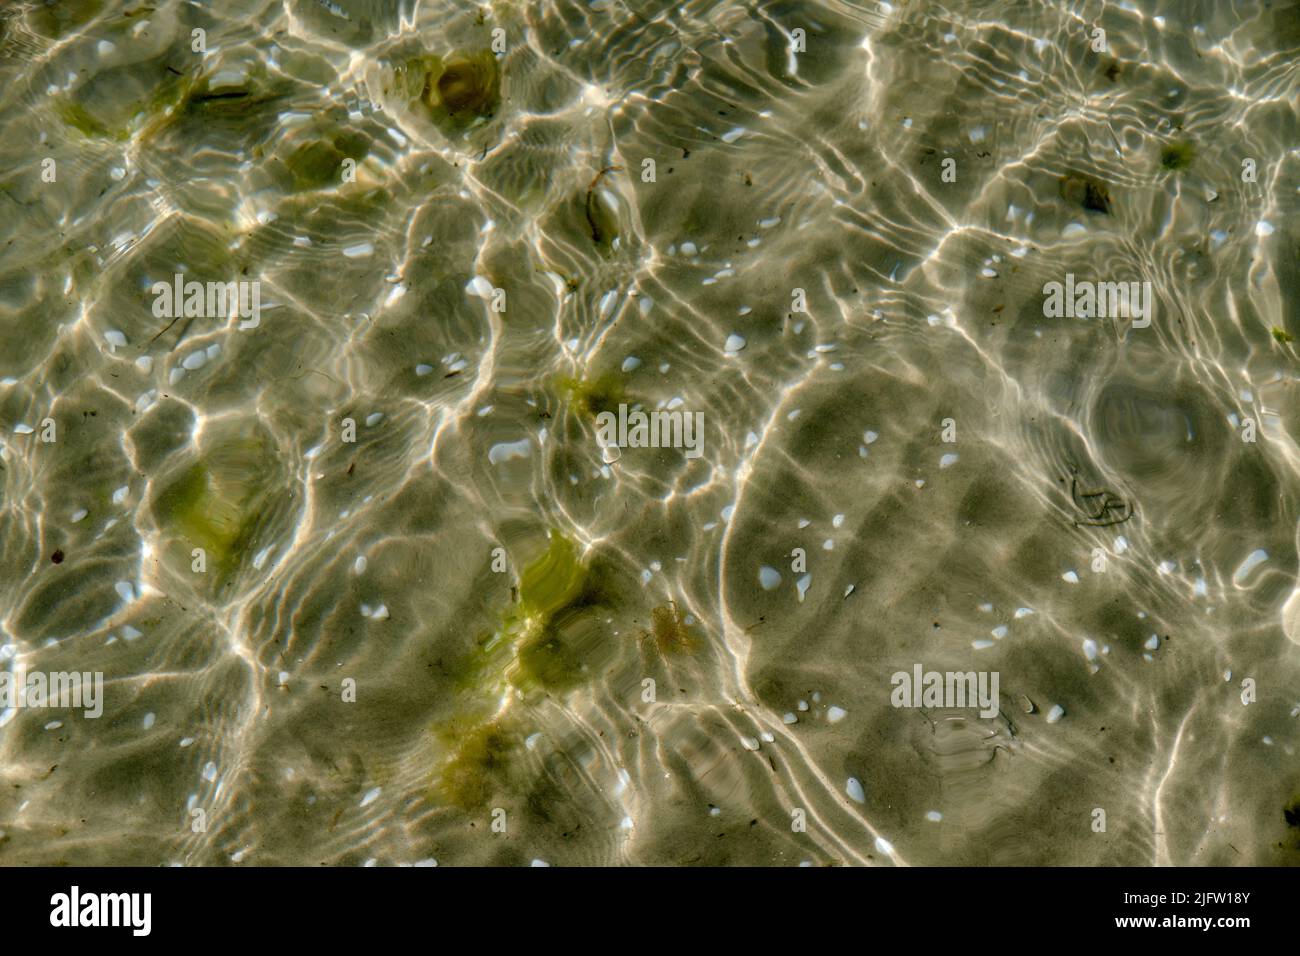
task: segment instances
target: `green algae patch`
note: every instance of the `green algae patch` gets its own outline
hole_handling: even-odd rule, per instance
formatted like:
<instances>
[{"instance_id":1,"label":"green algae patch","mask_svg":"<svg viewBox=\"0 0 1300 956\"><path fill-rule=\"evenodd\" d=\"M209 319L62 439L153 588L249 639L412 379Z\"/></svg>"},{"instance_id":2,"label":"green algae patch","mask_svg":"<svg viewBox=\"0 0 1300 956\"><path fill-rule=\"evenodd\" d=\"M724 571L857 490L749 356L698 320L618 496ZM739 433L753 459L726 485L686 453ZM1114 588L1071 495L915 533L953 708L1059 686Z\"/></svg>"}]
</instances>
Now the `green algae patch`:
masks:
<instances>
[{"instance_id":1,"label":"green algae patch","mask_svg":"<svg viewBox=\"0 0 1300 956\"><path fill-rule=\"evenodd\" d=\"M370 151L371 142L368 136L323 122L301 136L298 144L287 147L282 161L292 180L292 191L301 192L337 186L344 182L343 167L345 160L351 159L359 166Z\"/></svg>"},{"instance_id":2,"label":"green algae patch","mask_svg":"<svg viewBox=\"0 0 1300 956\"><path fill-rule=\"evenodd\" d=\"M598 560L586 565L579 561L568 540L554 532L547 552L527 568L521 580L519 610L527 620L514 662L508 673L509 682L521 690L540 689L553 692L568 691L592 680L609 656L608 621L614 601L612 571Z\"/></svg>"},{"instance_id":3,"label":"green algae patch","mask_svg":"<svg viewBox=\"0 0 1300 956\"><path fill-rule=\"evenodd\" d=\"M62 122L88 138L110 138L118 140L125 140L128 134L122 130L112 132L98 119L79 103L70 99L59 102L55 107L56 114Z\"/></svg>"},{"instance_id":4,"label":"green algae patch","mask_svg":"<svg viewBox=\"0 0 1300 956\"><path fill-rule=\"evenodd\" d=\"M523 650L551 633L554 617L566 608L583 605L591 600L593 591L588 570L579 557L574 543L557 530L549 534L547 550L526 565L521 575L514 602L501 613L500 624L492 632L479 635L475 649L458 669L456 685L462 691L497 693L509 684L518 667Z\"/></svg>"},{"instance_id":5,"label":"green algae patch","mask_svg":"<svg viewBox=\"0 0 1300 956\"><path fill-rule=\"evenodd\" d=\"M519 607L525 615L546 617L566 606L581 594L587 572L579 560L574 543L558 532L553 531L550 535L547 551L525 568L519 583Z\"/></svg>"},{"instance_id":6,"label":"green algae patch","mask_svg":"<svg viewBox=\"0 0 1300 956\"><path fill-rule=\"evenodd\" d=\"M520 575L513 602L501 612L501 624L492 632L479 635L474 649L456 668L454 687L467 698L454 718L432 729L450 754L433 777L433 790L446 802L466 809L482 806L492 793L518 745L517 736L503 730L502 701L526 701L535 695L567 692L595 680L616 649L608 636L608 622L614 603L615 585L613 567L599 558L584 562L575 543L559 531L550 531L546 549L527 564Z\"/></svg>"},{"instance_id":7,"label":"green algae patch","mask_svg":"<svg viewBox=\"0 0 1300 956\"><path fill-rule=\"evenodd\" d=\"M32 9L28 16L28 25L31 30L49 39L61 39L78 30L100 15L104 11L105 4L104 0L61 0L63 2L31 4Z\"/></svg>"},{"instance_id":8,"label":"green algae patch","mask_svg":"<svg viewBox=\"0 0 1300 956\"><path fill-rule=\"evenodd\" d=\"M584 679L581 645L569 639L565 629L567 613L546 622L539 633L525 642L518 653L511 683L520 688L539 686L549 690L566 690L578 686Z\"/></svg>"},{"instance_id":9,"label":"green algae patch","mask_svg":"<svg viewBox=\"0 0 1300 956\"><path fill-rule=\"evenodd\" d=\"M454 724L442 730L443 736L457 741L453 755L443 767L435 783L435 789L445 802L464 810L474 810L484 807L492 795L494 787L506 770L515 742L501 728L498 721L491 721L465 733Z\"/></svg>"},{"instance_id":10,"label":"green algae patch","mask_svg":"<svg viewBox=\"0 0 1300 956\"><path fill-rule=\"evenodd\" d=\"M512 684L522 690L538 688L554 692L569 691L595 678L593 666L603 659L606 639L605 610L596 606L575 603L558 611L543 623L538 631L522 644L510 676Z\"/></svg>"},{"instance_id":11,"label":"green algae patch","mask_svg":"<svg viewBox=\"0 0 1300 956\"><path fill-rule=\"evenodd\" d=\"M598 558L584 562L575 543L560 531L550 531L546 549L523 568L512 603L501 612L501 623L493 632L480 635L475 648L457 668L455 687L467 699L452 719L432 729L449 754L433 776L432 789L446 803L465 809L479 808L503 785L505 774L522 736L505 730L503 702L525 701L539 694L564 693L596 679L616 648L608 636L608 622L615 601L614 567Z\"/></svg>"},{"instance_id":12,"label":"green algae patch","mask_svg":"<svg viewBox=\"0 0 1300 956\"><path fill-rule=\"evenodd\" d=\"M340 171L343 161L346 157L331 144L319 141L302 144L285 160L293 179L294 191L315 190L341 179Z\"/></svg>"},{"instance_id":13,"label":"green algae patch","mask_svg":"<svg viewBox=\"0 0 1300 956\"><path fill-rule=\"evenodd\" d=\"M574 412L583 417L594 418L601 413L606 411L617 414L619 404L628 404L627 396L620 382L611 375L603 375L593 379L580 379L569 376L561 376L556 381L557 388L565 398Z\"/></svg>"},{"instance_id":14,"label":"green algae patch","mask_svg":"<svg viewBox=\"0 0 1300 956\"><path fill-rule=\"evenodd\" d=\"M1164 145L1160 154L1161 167L1167 171L1179 172L1184 171L1190 167L1196 155L1195 145L1189 141L1185 140Z\"/></svg>"},{"instance_id":15,"label":"green algae patch","mask_svg":"<svg viewBox=\"0 0 1300 956\"><path fill-rule=\"evenodd\" d=\"M258 438L244 438L220 445L183 472L162 491L155 504L155 515L160 525L183 538L189 546L202 548L215 568L223 575L237 568L251 546L265 496L260 479L267 467L265 444Z\"/></svg>"},{"instance_id":16,"label":"green algae patch","mask_svg":"<svg viewBox=\"0 0 1300 956\"><path fill-rule=\"evenodd\" d=\"M1271 332L1272 336L1278 343L1283 344L1291 343L1294 337L1290 333L1279 327L1272 327Z\"/></svg>"},{"instance_id":17,"label":"green algae patch","mask_svg":"<svg viewBox=\"0 0 1300 956\"><path fill-rule=\"evenodd\" d=\"M589 566L580 559L575 544L556 530L551 532L547 550L528 564L521 574L515 602L502 612L501 625L490 634L481 635L468 661L460 668L457 683L461 690L498 694L509 685L520 690L567 691L589 681L608 653L607 624L613 591L608 570L603 565Z\"/></svg>"}]
</instances>

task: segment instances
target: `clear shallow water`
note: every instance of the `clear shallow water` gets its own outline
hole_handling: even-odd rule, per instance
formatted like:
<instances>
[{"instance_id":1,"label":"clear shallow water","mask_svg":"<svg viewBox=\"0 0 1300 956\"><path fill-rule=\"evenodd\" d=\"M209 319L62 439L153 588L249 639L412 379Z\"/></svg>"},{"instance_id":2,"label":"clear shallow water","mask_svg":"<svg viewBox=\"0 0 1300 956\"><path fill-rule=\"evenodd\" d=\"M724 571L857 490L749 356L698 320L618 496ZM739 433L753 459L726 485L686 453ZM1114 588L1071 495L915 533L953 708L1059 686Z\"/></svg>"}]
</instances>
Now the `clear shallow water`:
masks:
<instances>
[{"instance_id":1,"label":"clear shallow water","mask_svg":"<svg viewBox=\"0 0 1300 956\"><path fill-rule=\"evenodd\" d=\"M104 672L104 716L28 708L0 714L0 860L12 864L528 864L1144 864L1294 863L1300 607L1296 594L1298 272L1297 4L1224 4L405 4L300 2L10 5L0 41L0 344L0 640L9 670ZM594 414L621 404L668 409L704 413L704 448L601 449ZM1044 285L1067 278L1152 283L1153 320L1046 317ZM891 674L928 670L997 672L1000 712L891 706ZM158 316L152 285L179 272L199 282L258 281L261 315Z\"/></svg>"}]
</instances>

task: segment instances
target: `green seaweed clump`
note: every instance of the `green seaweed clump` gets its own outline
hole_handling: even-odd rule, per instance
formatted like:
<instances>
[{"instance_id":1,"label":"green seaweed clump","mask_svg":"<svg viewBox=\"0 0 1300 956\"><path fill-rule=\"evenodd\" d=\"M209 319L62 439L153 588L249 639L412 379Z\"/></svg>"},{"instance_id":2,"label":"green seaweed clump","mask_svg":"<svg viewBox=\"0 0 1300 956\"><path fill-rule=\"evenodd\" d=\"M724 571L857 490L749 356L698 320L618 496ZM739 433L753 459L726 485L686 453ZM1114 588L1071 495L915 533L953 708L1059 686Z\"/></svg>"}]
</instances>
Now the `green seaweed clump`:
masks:
<instances>
[{"instance_id":1,"label":"green seaweed clump","mask_svg":"<svg viewBox=\"0 0 1300 956\"><path fill-rule=\"evenodd\" d=\"M162 491L155 506L155 512L160 524L174 529L190 546L202 547L220 574L228 573L238 566L251 544L259 519L263 497L261 479L266 467L266 448L259 438L244 438L230 441L212 450L204 461L193 464Z\"/></svg>"},{"instance_id":2,"label":"green seaweed clump","mask_svg":"<svg viewBox=\"0 0 1300 956\"><path fill-rule=\"evenodd\" d=\"M601 575L592 573L579 557L575 545L561 533L552 530L546 551L527 565L521 575L515 603L503 612L501 625L495 632L479 636L476 650L464 666L458 682L463 689L498 694L507 685L522 689L541 687L547 690L569 690L588 679L588 666L605 640L603 621L592 610L606 602Z\"/></svg>"},{"instance_id":3,"label":"green seaweed clump","mask_svg":"<svg viewBox=\"0 0 1300 956\"><path fill-rule=\"evenodd\" d=\"M604 588L580 559L574 543L557 531L550 532L547 550L527 565L519 580L517 601L504 612L502 625L495 633L481 637L478 648L459 679L460 688L491 696L435 730L453 753L435 777L435 788L447 802L466 810L483 806L491 795L495 777L503 774L516 741L502 727L503 716L494 710L506 687L566 691L589 679L588 663L604 642L604 626L596 610L604 601Z\"/></svg>"},{"instance_id":4,"label":"green seaweed clump","mask_svg":"<svg viewBox=\"0 0 1300 956\"><path fill-rule=\"evenodd\" d=\"M1078 174L1070 174L1060 178L1059 189L1061 197L1070 203L1090 211L1109 214L1111 205L1111 200L1108 187L1098 179Z\"/></svg>"},{"instance_id":5,"label":"green seaweed clump","mask_svg":"<svg viewBox=\"0 0 1300 956\"><path fill-rule=\"evenodd\" d=\"M470 703L454 717L432 729L450 754L433 776L433 789L448 803L466 810L484 806L495 791L503 788L510 758L523 734L509 730L502 703L534 694L566 692L592 680L616 648L608 638L608 620L614 604L613 568L597 559L584 562L575 543L556 529L549 533L546 550L529 562L520 574L513 603L502 613L501 625L493 633L480 635L475 649L459 669L455 684ZM654 609L655 630L666 653L691 648L693 639L672 607Z\"/></svg>"},{"instance_id":6,"label":"green seaweed clump","mask_svg":"<svg viewBox=\"0 0 1300 956\"><path fill-rule=\"evenodd\" d=\"M593 418L605 411L617 414L619 404L627 404L627 398L619 382L610 375L604 375L593 379L587 380L566 376L558 378L557 384L565 395L572 409L581 416Z\"/></svg>"},{"instance_id":7,"label":"green seaweed clump","mask_svg":"<svg viewBox=\"0 0 1300 956\"><path fill-rule=\"evenodd\" d=\"M554 691L571 689L589 679L588 663L596 656L605 637L604 623L594 611L604 602L604 589L599 582L599 577L581 562L572 543L562 535L553 531L547 552L529 565L520 578L519 602L514 614L523 618L522 639L510 677L511 683L520 688L535 686Z\"/></svg>"},{"instance_id":8,"label":"green seaweed clump","mask_svg":"<svg viewBox=\"0 0 1300 956\"><path fill-rule=\"evenodd\" d=\"M110 138L120 140L126 139L128 135L125 130L111 131L82 105L74 100L66 99L57 103L54 108L61 121L89 138Z\"/></svg>"},{"instance_id":9,"label":"green seaweed clump","mask_svg":"<svg viewBox=\"0 0 1300 956\"><path fill-rule=\"evenodd\" d=\"M460 741L454 755L444 766L439 776L437 788L447 802L464 810L473 810L485 806L492 793L493 778L497 777L505 770L512 745L510 739L502 730L496 720L464 734L454 732L456 728L448 735Z\"/></svg>"},{"instance_id":10,"label":"green seaweed clump","mask_svg":"<svg viewBox=\"0 0 1300 956\"><path fill-rule=\"evenodd\" d=\"M521 575L519 586L519 608L528 616L547 617L573 602L582 593L586 572L578 557L573 543L559 532L551 531L547 551L528 565Z\"/></svg>"},{"instance_id":11,"label":"green seaweed clump","mask_svg":"<svg viewBox=\"0 0 1300 956\"><path fill-rule=\"evenodd\" d=\"M1161 166L1168 171L1183 171L1190 167L1195 157L1195 146L1189 141L1184 140L1179 142L1166 144L1161 151L1160 158Z\"/></svg>"}]
</instances>

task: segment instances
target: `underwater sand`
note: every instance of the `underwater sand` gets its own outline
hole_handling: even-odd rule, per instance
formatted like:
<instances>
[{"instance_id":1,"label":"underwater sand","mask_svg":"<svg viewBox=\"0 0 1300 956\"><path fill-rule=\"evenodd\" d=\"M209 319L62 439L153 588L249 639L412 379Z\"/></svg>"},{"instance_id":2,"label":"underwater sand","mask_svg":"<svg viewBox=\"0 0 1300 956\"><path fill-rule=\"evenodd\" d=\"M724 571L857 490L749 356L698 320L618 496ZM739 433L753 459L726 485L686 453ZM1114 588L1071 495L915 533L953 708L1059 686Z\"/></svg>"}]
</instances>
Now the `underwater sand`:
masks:
<instances>
[{"instance_id":1,"label":"underwater sand","mask_svg":"<svg viewBox=\"0 0 1300 956\"><path fill-rule=\"evenodd\" d=\"M1254 2L500 2L9 2L0 26L0 668L104 673L103 716L29 707L0 709L0 865L358 865L1291 864L1299 861L1300 602L1296 573L1300 474L1300 3ZM1150 282L1153 319L1047 317L1044 286L1065 279ZM998 674L997 716L955 707L894 707L891 674L924 670ZM703 447L601 447L598 414L641 409L704 414ZM196 282L259 282L259 322L229 313L160 318L152 286L179 273Z\"/></svg>"}]
</instances>

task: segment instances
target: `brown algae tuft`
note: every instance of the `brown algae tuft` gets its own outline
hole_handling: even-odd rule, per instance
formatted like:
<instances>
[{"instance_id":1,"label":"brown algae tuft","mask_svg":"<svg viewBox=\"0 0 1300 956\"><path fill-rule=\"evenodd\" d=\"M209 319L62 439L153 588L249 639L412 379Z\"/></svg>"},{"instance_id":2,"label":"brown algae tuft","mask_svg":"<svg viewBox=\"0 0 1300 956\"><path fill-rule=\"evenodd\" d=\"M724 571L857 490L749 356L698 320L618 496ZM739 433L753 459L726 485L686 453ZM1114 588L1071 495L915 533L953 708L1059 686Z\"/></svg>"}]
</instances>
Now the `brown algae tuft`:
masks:
<instances>
[{"instance_id":1,"label":"brown algae tuft","mask_svg":"<svg viewBox=\"0 0 1300 956\"><path fill-rule=\"evenodd\" d=\"M693 651L698 642L696 636L685 624L674 601L666 605L653 608L651 614L651 630L647 636L652 637L660 653L664 655Z\"/></svg>"}]
</instances>

